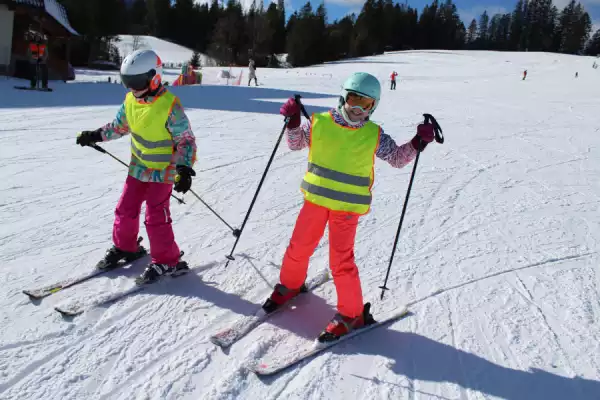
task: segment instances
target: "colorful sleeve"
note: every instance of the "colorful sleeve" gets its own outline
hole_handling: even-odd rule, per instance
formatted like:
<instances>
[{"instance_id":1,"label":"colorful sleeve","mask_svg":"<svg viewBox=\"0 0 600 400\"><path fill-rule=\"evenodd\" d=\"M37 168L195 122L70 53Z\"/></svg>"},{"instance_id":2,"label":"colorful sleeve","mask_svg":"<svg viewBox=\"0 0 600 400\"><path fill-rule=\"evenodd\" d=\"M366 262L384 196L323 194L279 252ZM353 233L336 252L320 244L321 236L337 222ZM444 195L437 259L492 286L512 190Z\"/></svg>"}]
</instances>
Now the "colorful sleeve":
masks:
<instances>
[{"instance_id":1,"label":"colorful sleeve","mask_svg":"<svg viewBox=\"0 0 600 400\"><path fill-rule=\"evenodd\" d=\"M191 124L180 102L178 100L173 106L166 126L172 136L176 150L176 151L173 161L175 165L184 165L192 168L196 160L196 146L195 137L191 128Z\"/></svg>"},{"instance_id":2,"label":"colorful sleeve","mask_svg":"<svg viewBox=\"0 0 600 400\"><path fill-rule=\"evenodd\" d=\"M101 128L102 132L102 137L103 141L108 141L118 139L129 134L130 133L125 111L125 106L126 105L122 104L114 120Z\"/></svg>"},{"instance_id":3,"label":"colorful sleeve","mask_svg":"<svg viewBox=\"0 0 600 400\"><path fill-rule=\"evenodd\" d=\"M309 146L310 140L310 136L311 124L310 120L306 120L306 121L296 128L286 130L287 135L287 139L288 145L291 150L301 150Z\"/></svg>"},{"instance_id":4,"label":"colorful sleeve","mask_svg":"<svg viewBox=\"0 0 600 400\"><path fill-rule=\"evenodd\" d=\"M408 142L400 146L397 145L394 140L381 129L380 139L378 148L376 152L377 157L389 163L393 168L401 168L405 166L415 158L417 153L410 142Z\"/></svg>"}]
</instances>

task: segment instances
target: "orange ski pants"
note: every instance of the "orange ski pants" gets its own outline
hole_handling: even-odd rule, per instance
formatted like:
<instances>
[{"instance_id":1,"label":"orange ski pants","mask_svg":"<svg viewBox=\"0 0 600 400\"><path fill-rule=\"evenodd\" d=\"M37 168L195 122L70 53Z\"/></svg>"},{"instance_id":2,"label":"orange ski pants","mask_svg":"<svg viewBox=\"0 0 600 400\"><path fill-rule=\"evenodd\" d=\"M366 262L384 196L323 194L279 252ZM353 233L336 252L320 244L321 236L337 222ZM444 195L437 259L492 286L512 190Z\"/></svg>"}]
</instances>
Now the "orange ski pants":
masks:
<instances>
[{"instance_id":1,"label":"orange ski pants","mask_svg":"<svg viewBox=\"0 0 600 400\"><path fill-rule=\"evenodd\" d=\"M329 263L338 297L338 312L344 316L353 318L361 315L363 310L363 299L358 269L355 263L354 245L359 215L343 212L333 211L309 202L305 201L297 220L290 243L285 254L280 274L280 282L289 289L298 289L306 281L309 260L323 236L326 225L329 224L329 239L330 243L329 256Z\"/></svg>"}]
</instances>

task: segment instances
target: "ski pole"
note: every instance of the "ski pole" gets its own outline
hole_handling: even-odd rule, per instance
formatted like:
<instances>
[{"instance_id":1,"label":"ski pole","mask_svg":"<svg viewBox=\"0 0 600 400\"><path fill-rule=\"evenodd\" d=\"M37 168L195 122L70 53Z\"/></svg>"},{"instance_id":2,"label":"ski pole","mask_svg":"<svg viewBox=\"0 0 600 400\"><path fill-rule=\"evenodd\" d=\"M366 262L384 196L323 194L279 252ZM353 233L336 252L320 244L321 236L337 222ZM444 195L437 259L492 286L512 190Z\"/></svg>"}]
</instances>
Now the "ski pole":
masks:
<instances>
[{"instance_id":1,"label":"ski pole","mask_svg":"<svg viewBox=\"0 0 600 400\"><path fill-rule=\"evenodd\" d=\"M388 267L383 286L378 287L382 290L381 295L381 300L383 300L385 292L388 290L387 285L395 253L407 207L419 159L420 151L418 151L416 157L404 202L399 225L397 230L391 255L389 261ZM434 117L430 114L423 114L425 120L425 124L433 124L436 142L443 144L444 142L444 138L442 129ZM420 137L418 141L421 141Z\"/></svg>"},{"instance_id":2,"label":"ski pole","mask_svg":"<svg viewBox=\"0 0 600 400\"><path fill-rule=\"evenodd\" d=\"M102 147L101 147L96 144L92 144L88 146L94 149L111 157L126 167L129 168L129 166L117 157L112 154L106 150ZM181 198L176 197L176 196L172 194L170 195L180 203L178 204L185 204L184 200Z\"/></svg>"},{"instance_id":3,"label":"ski pole","mask_svg":"<svg viewBox=\"0 0 600 400\"><path fill-rule=\"evenodd\" d=\"M206 207L219 219L230 229L235 237L240 237L238 236L242 233L240 229L234 228L229 224L214 210L197 194L191 189L189 191Z\"/></svg>"},{"instance_id":4,"label":"ski pole","mask_svg":"<svg viewBox=\"0 0 600 400\"><path fill-rule=\"evenodd\" d=\"M229 224L213 209L197 194L192 190L190 188L190 192L205 206L219 219L232 231L233 235L237 237L240 233L240 230L234 228ZM95 144L92 144L89 146L100 152L108 155L123 165L128 168L129 166L121 160L103 148ZM185 204L183 198L179 198L172 194L170 195L180 203L178 204Z\"/></svg>"},{"instance_id":5,"label":"ski pole","mask_svg":"<svg viewBox=\"0 0 600 400\"><path fill-rule=\"evenodd\" d=\"M240 234L238 235L229 255L225 256L228 260L225 266L226 268L229 264L229 262L235 260L233 254L236 248L249 217L259 193L260 190L263 184L271 164L278 149L280 143L282 139L284 133L288 125L290 118L286 117L284 121L284 124L282 129L266 167L264 171L258 186L245 217L240 230ZM301 96L295 94L295 101L301 105L304 115L306 116L308 115L301 104L300 100Z\"/></svg>"}]
</instances>

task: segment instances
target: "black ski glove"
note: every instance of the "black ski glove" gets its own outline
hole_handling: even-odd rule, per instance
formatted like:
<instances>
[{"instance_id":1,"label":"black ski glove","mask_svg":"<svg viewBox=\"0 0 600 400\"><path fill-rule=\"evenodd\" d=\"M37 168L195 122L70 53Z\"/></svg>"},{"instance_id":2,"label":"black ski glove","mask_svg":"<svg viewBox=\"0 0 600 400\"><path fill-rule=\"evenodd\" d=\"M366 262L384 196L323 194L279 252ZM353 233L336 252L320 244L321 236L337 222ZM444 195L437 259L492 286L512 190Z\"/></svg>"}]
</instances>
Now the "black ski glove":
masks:
<instances>
[{"instance_id":1,"label":"black ski glove","mask_svg":"<svg viewBox=\"0 0 600 400\"><path fill-rule=\"evenodd\" d=\"M175 178L174 190L177 192L181 192L185 194L186 192L190 190L192 182L192 177L196 175L195 171L191 168L187 166L183 165L178 165L176 168L177 174Z\"/></svg>"},{"instance_id":2,"label":"black ski glove","mask_svg":"<svg viewBox=\"0 0 600 400\"><path fill-rule=\"evenodd\" d=\"M88 146L95 143L103 141L101 133L101 129L98 129L94 131L83 131L77 136L76 143L82 146Z\"/></svg>"}]
</instances>

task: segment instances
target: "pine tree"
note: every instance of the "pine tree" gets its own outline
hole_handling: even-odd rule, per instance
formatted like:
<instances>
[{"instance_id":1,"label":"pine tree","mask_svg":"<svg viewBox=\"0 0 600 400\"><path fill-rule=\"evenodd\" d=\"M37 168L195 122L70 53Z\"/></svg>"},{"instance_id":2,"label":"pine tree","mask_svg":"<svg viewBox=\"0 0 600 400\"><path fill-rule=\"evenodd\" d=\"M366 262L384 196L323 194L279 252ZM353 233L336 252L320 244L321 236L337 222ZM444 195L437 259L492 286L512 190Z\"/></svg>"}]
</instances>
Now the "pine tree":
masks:
<instances>
[{"instance_id":1,"label":"pine tree","mask_svg":"<svg viewBox=\"0 0 600 400\"><path fill-rule=\"evenodd\" d=\"M498 36L498 32L500 23L501 15L496 13L492 18L488 26L488 30L486 38L487 38L488 48L493 49L498 49L498 43L499 41Z\"/></svg>"},{"instance_id":2,"label":"pine tree","mask_svg":"<svg viewBox=\"0 0 600 400\"><path fill-rule=\"evenodd\" d=\"M171 0L146 0L147 10L147 25L152 35L161 38L167 38L172 37L173 28L176 24L173 23L172 15Z\"/></svg>"},{"instance_id":3,"label":"pine tree","mask_svg":"<svg viewBox=\"0 0 600 400\"><path fill-rule=\"evenodd\" d=\"M220 16L216 23L211 43L208 51L211 56L219 60L226 65L247 63L248 59L248 43L247 39L243 12L241 4L235 0L228 0L227 4L225 9L221 9L218 4L212 3L209 15L213 13Z\"/></svg>"},{"instance_id":4,"label":"pine tree","mask_svg":"<svg viewBox=\"0 0 600 400\"><path fill-rule=\"evenodd\" d=\"M134 35L144 35L148 33L148 28L146 24L147 20L147 13L146 0L134 0L130 8L128 22L129 20L129 29L127 33Z\"/></svg>"},{"instance_id":5,"label":"pine tree","mask_svg":"<svg viewBox=\"0 0 600 400\"><path fill-rule=\"evenodd\" d=\"M522 0L519 0L512 14L510 29L510 34L509 45L508 49L515 51L519 51L523 50L522 46L522 42L525 35L526 21L525 17L526 13L526 1Z\"/></svg>"},{"instance_id":6,"label":"pine tree","mask_svg":"<svg viewBox=\"0 0 600 400\"><path fill-rule=\"evenodd\" d=\"M440 36L440 30L436 20L437 18L439 5L438 0L434 0L431 5L426 5L423 10L420 16L418 29L419 33L419 47L426 49L438 48L437 42Z\"/></svg>"},{"instance_id":7,"label":"pine tree","mask_svg":"<svg viewBox=\"0 0 600 400\"><path fill-rule=\"evenodd\" d=\"M585 49L585 53L588 55L593 56L599 56L600 54L600 29L598 29L587 44Z\"/></svg>"},{"instance_id":8,"label":"pine tree","mask_svg":"<svg viewBox=\"0 0 600 400\"><path fill-rule=\"evenodd\" d=\"M336 21L331 25L327 27L327 48L331 50L326 55L325 61L332 61L348 57L350 53L352 37L355 23L355 17L353 13L352 15L343 18L339 21Z\"/></svg>"},{"instance_id":9,"label":"pine tree","mask_svg":"<svg viewBox=\"0 0 600 400\"><path fill-rule=\"evenodd\" d=\"M465 42L466 30L458 14L457 8L452 0L446 0L444 4L439 7L436 16L435 24L436 24L438 35L434 43L436 48L451 49L459 49L463 47Z\"/></svg>"},{"instance_id":10,"label":"pine tree","mask_svg":"<svg viewBox=\"0 0 600 400\"><path fill-rule=\"evenodd\" d=\"M287 48L288 56L288 62L295 66L304 66L314 64L317 58L313 48L321 38L315 36L313 31L315 16L310 2L308 2L301 8L299 13L295 13L290 19L288 26Z\"/></svg>"},{"instance_id":11,"label":"pine tree","mask_svg":"<svg viewBox=\"0 0 600 400\"><path fill-rule=\"evenodd\" d=\"M355 26L355 30L352 45L352 52L354 56L363 56L380 54L384 51L385 45L385 24L381 22L384 21L384 5L383 0L367 0L363 6L362 10L357 19Z\"/></svg>"},{"instance_id":12,"label":"pine tree","mask_svg":"<svg viewBox=\"0 0 600 400\"><path fill-rule=\"evenodd\" d=\"M196 69L200 67L200 56L199 52L195 51L194 51L190 60L190 64L192 67L192 68Z\"/></svg>"},{"instance_id":13,"label":"pine tree","mask_svg":"<svg viewBox=\"0 0 600 400\"><path fill-rule=\"evenodd\" d=\"M552 49L553 39L555 30L557 11L553 5L551 0L530 0L527 7L526 17L527 25L526 41L528 50L533 51L548 51Z\"/></svg>"},{"instance_id":14,"label":"pine tree","mask_svg":"<svg viewBox=\"0 0 600 400\"><path fill-rule=\"evenodd\" d=\"M467 43L471 46L473 45L477 38L477 21L473 18L469 26L467 36Z\"/></svg>"},{"instance_id":15,"label":"pine tree","mask_svg":"<svg viewBox=\"0 0 600 400\"><path fill-rule=\"evenodd\" d=\"M582 51L591 30L591 20L588 14L580 3L576 3L572 0L562 11L559 18L560 45L558 50L565 53L576 54Z\"/></svg>"},{"instance_id":16,"label":"pine tree","mask_svg":"<svg viewBox=\"0 0 600 400\"><path fill-rule=\"evenodd\" d=\"M172 8L172 19L177 22L171 27L168 38L187 47L196 48L197 41L196 22L198 17L197 13L200 11L195 6L193 0L176 0Z\"/></svg>"},{"instance_id":17,"label":"pine tree","mask_svg":"<svg viewBox=\"0 0 600 400\"><path fill-rule=\"evenodd\" d=\"M486 10L480 17L478 31L478 47L482 49L486 48L488 40L489 22L489 17Z\"/></svg>"}]
</instances>

